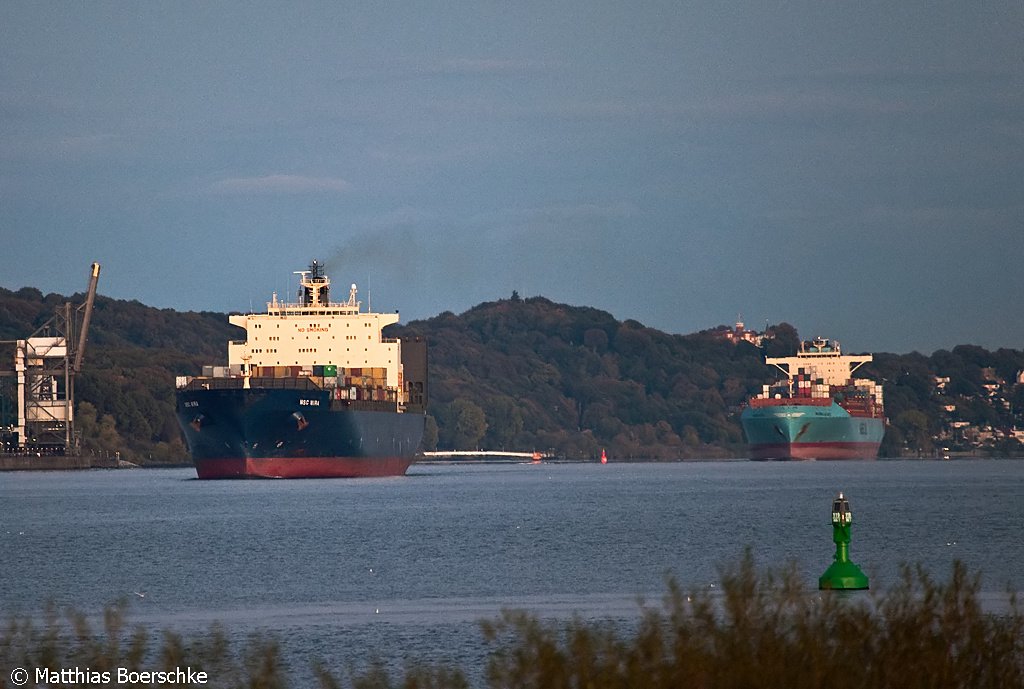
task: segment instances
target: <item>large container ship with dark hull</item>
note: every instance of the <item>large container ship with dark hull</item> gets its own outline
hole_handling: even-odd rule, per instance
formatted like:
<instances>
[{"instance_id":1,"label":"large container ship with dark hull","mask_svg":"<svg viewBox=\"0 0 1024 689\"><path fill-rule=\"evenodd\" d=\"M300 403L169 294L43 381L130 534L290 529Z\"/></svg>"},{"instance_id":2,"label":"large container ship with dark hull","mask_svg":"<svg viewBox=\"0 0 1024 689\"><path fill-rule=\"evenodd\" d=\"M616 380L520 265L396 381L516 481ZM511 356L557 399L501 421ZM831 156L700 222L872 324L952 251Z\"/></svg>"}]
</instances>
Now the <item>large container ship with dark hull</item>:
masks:
<instances>
[{"instance_id":1,"label":"large container ship with dark hull","mask_svg":"<svg viewBox=\"0 0 1024 689\"><path fill-rule=\"evenodd\" d=\"M796 357L766 358L766 363L775 366L786 375L786 379L772 385L765 385L761 393L749 400L741 415L741 420L751 458L757 460L841 459L873 459L877 457L885 426L881 385L871 380L853 378L855 370L872 359L871 355L842 355L839 342L820 339L803 343Z\"/></svg>"},{"instance_id":2,"label":"large container ship with dark hull","mask_svg":"<svg viewBox=\"0 0 1024 689\"><path fill-rule=\"evenodd\" d=\"M329 294L330 282L317 261L300 274L299 303L280 303L275 294L265 313L229 316L230 323L246 330L246 339L228 343L228 366L205 366L202 376L178 377L176 412L200 478L309 478L394 476L403 475L415 458L423 435L427 390L426 343L420 339L386 339L381 329L398 321L398 314L363 312L354 284L345 302L331 302Z\"/></svg>"}]
</instances>

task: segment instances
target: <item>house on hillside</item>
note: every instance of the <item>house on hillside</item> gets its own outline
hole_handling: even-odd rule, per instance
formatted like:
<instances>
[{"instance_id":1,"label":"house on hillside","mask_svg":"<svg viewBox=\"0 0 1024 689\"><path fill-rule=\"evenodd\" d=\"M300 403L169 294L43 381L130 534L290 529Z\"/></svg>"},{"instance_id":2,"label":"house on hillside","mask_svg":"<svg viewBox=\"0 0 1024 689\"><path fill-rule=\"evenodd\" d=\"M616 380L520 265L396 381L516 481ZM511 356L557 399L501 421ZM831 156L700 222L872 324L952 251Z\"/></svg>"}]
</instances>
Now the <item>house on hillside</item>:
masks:
<instances>
[{"instance_id":1,"label":"house on hillside","mask_svg":"<svg viewBox=\"0 0 1024 689\"><path fill-rule=\"evenodd\" d=\"M765 333L746 329L744 323L739 319L732 330L723 326L722 330L717 331L723 339L733 344L737 344L740 342L748 342L756 347L760 347L765 339L772 337Z\"/></svg>"}]
</instances>

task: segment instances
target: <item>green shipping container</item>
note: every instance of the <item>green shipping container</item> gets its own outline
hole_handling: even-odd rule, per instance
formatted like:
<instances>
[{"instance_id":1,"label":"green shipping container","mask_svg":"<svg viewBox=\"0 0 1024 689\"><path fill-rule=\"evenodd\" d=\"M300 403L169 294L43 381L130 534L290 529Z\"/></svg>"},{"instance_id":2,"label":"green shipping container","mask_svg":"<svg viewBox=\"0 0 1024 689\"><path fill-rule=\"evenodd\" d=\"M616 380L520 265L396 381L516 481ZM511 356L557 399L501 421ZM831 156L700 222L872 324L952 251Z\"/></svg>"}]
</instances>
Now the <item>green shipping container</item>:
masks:
<instances>
[{"instance_id":1,"label":"green shipping container","mask_svg":"<svg viewBox=\"0 0 1024 689\"><path fill-rule=\"evenodd\" d=\"M337 365L324 365L322 375L325 377L337 377Z\"/></svg>"}]
</instances>

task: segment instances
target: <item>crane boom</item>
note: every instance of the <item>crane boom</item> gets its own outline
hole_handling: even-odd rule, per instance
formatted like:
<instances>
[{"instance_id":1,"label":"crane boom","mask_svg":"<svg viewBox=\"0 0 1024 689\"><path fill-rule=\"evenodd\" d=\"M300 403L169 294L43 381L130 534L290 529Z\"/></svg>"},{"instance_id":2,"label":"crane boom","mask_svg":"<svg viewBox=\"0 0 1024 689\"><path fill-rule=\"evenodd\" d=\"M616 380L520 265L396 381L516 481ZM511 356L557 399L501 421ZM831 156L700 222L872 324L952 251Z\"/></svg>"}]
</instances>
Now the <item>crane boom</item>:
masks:
<instances>
[{"instance_id":1,"label":"crane boom","mask_svg":"<svg viewBox=\"0 0 1024 689\"><path fill-rule=\"evenodd\" d=\"M81 367L87 340L88 331L95 298L100 270L100 264L95 262L91 266L90 278L84 310L81 330L72 369L73 374L77 374L81 371Z\"/></svg>"}]
</instances>

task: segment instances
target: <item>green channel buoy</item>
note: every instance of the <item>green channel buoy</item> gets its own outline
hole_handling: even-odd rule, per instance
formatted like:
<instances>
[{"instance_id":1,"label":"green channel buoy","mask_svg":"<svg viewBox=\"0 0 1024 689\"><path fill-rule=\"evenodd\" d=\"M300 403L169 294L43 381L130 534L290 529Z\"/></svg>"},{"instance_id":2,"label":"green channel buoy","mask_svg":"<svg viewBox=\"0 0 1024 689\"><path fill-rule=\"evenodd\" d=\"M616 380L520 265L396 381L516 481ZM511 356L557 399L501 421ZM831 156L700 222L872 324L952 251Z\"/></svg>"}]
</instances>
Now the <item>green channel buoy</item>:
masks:
<instances>
[{"instance_id":1,"label":"green channel buoy","mask_svg":"<svg viewBox=\"0 0 1024 689\"><path fill-rule=\"evenodd\" d=\"M852 515L848 501L841 491L833 502L832 514L833 540L837 546L833 562L819 579L819 590L865 590L869 588L868 578L855 563L849 560L849 549Z\"/></svg>"}]
</instances>

